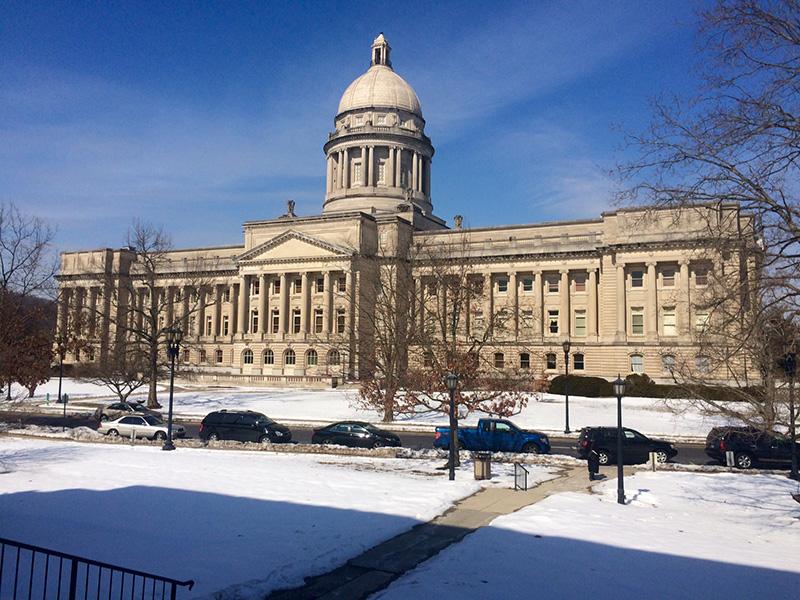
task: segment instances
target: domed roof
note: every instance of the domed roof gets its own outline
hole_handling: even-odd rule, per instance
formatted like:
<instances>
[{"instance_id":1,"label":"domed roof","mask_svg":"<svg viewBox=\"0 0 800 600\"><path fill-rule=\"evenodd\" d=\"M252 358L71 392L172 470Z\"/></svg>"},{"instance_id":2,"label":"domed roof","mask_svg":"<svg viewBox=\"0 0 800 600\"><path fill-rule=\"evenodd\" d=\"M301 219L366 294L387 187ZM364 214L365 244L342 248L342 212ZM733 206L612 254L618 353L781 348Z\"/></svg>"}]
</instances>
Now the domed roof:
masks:
<instances>
[{"instance_id":1,"label":"domed roof","mask_svg":"<svg viewBox=\"0 0 800 600\"><path fill-rule=\"evenodd\" d=\"M381 33L374 41L372 47L372 66L362 75L353 81L344 92L339 103L338 114L355 109L378 107L385 108L398 108L412 113L422 117L420 102L413 88L401 77L393 71L389 57L390 46Z\"/></svg>"}]
</instances>

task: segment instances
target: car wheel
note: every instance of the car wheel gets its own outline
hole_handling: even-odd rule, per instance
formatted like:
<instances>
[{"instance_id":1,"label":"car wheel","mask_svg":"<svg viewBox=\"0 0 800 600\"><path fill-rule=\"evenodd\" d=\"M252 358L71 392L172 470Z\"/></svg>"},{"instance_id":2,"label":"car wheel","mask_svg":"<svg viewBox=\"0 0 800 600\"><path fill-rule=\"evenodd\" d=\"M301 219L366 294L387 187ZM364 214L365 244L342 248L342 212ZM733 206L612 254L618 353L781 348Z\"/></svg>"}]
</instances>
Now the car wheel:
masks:
<instances>
[{"instance_id":1,"label":"car wheel","mask_svg":"<svg viewBox=\"0 0 800 600\"><path fill-rule=\"evenodd\" d=\"M116 437L120 434L119 433L116 429L110 429L107 433L108 436L112 437Z\"/></svg>"},{"instance_id":2,"label":"car wheel","mask_svg":"<svg viewBox=\"0 0 800 600\"><path fill-rule=\"evenodd\" d=\"M737 453L735 456L735 464L737 468L744 469L748 469L753 467L753 459L751 455L747 453Z\"/></svg>"},{"instance_id":3,"label":"car wheel","mask_svg":"<svg viewBox=\"0 0 800 600\"><path fill-rule=\"evenodd\" d=\"M529 443L524 446L522 450L524 453L539 454L539 447L534 443Z\"/></svg>"},{"instance_id":4,"label":"car wheel","mask_svg":"<svg viewBox=\"0 0 800 600\"><path fill-rule=\"evenodd\" d=\"M208 441L213 441L215 442L219 440L219 437L217 433L215 432L211 432L208 437Z\"/></svg>"},{"instance_id":5,"label":"car wheel","mask_svg":"<svg viewBox=\"0 0 800 600\"><path fill-rule=\"evenodd\" d=\"M608 451L602 449L597 451L598 457L598 461L600 465L608 465L610 462L610 455Z\"/></svg>"},{"instance_id":6,"label":"car wheel","mask_svg":"<svg viewBox=\"0 0 800 600\"><path fill-rule=\"evenodd\" d=\"M264 445L271 444L272 442L268 436L266 435L263 436L258 439L259 443L264 444Z\"/></svg>"},{"instance_id":7,"label":"car wheel","mask_svg":"<svg viewBox=\"0 0 800 600\"><path fill-rule=\"evenodd\" d=\"M370 447L372 449L376 449L382 447L383 445L380 441L376 441L372 443Z\"/></svg>"},{"instance_id":8,"label":"car wheel","mask_svg":"<svg viewBox=\"0 0 800 600\"><path fill-rule=\"evenodd\" d=\"M155 433L154 439L161 441L167 440L166 439L166 435L163 431L159 431Z\"/></svg>"},{"instance_id":9,"label":"car wheel","mask_svg":"<svg viewBox=\"0 0 800 600\"><path fill-rule=\"evenodd\" d=\"M662 450L660 450L655 452L656 458L657 463L661 463L662 464L668 462L669 459L666 451Z\"/></svg>"}]
</instances>

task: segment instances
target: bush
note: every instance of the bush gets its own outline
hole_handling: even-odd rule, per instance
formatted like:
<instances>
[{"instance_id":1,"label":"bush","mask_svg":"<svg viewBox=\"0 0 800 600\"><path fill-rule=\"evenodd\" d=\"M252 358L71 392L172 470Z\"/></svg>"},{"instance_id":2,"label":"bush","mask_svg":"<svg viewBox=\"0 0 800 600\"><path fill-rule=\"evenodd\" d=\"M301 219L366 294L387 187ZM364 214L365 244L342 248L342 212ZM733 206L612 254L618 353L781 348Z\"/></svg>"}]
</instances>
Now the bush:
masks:
<instances>
[{"instance_id":1,"label":"bush","mask_svg":"<svg viewBox=\"0 0 800 600\"><path fill-rule=\"evenodd\" d=\"M613 396L612 384L603 378L574 375L565 376L560 374L551 381L549 389L549 393L560 394L565 394L565 382L569 382L568 390L571 395L591 397L604 397Z\"/></svg>"}]
</instances>

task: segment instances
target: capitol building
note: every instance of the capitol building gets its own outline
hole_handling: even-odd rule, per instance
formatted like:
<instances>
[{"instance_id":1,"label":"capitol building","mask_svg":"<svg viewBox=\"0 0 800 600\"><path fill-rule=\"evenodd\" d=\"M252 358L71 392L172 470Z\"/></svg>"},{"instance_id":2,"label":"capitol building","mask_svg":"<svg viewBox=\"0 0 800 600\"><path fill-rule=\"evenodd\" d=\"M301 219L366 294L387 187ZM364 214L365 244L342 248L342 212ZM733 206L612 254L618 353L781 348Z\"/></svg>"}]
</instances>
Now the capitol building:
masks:
<instances>
[{"instance_id":1,"label":"capitol building","mask_svg":"<svg viewBox=\"0 0 800 600\"><path fill-rule=\"evenodd\" d=\"M708 218L744 219L735 206L709 207L679 214L665 210L619 209L585 220L464 228L460 215L449 221L436 213L433 201L435 153L417 93L393 68L390 44L382 33L372 43L369 68L343 91L330 132L324 142L326 185L320 214L299 217L290 201L284 214L245 222L241 245L170 250L158 265L158 290L151 294L141 280L141 258L131 247L62 253L58 318L61 333L76 325L88 345L68 353L67 362L78 363L100 360L128 325L141 327L142 313L156 295L165 306L158 325L181 324L187 342L178 360L201 380L253 384L327 386L369 375L365 348L373 348L376 264L399 259L410 264L413 290L425 290L428 268L409 259L415 248L447 248L449 260L462 263L482 291L481 299L467 309L463 327L465 340L502 310L505 326L493 334L481 350L496 368L552 377L565 371L562 342L570 340L569 369L572 373L613 378L619 373L646 373L656 381L668 380L675 359L702 361L695 333L708 322L709 313L699 301L718 262L707 248L704 225ZM493 204L503 205L502 187L498 185ZM425 300L412 317L424 320Z\"/></svg>"}]
</instances>

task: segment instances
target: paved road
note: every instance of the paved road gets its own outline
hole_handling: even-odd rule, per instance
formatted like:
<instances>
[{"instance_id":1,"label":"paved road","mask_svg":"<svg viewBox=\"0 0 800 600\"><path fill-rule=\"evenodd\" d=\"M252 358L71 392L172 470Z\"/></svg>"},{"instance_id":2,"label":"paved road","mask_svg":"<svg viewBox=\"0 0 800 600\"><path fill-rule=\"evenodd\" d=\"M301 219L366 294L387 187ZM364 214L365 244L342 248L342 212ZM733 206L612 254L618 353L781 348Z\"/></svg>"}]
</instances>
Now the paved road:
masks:
<instances>
[{"instance_id":1,"label":"paved road","mask_svg":"<svg viewBox=\"0 0 800 600\"><path fill-rule=\"evenodd\" d=\"M23 419L25 423L39 425L62 426L65 422L62 416L11 412L0 412L0 421L16 423ZM705 454L702 445L692 444L674 444L679 452L674 461L691 464L706 464L710 461ZM433 441L433 433L423 432L408 432L398 431L403 446L415 449L431 448ZM551 436L551 446L553 454L575 455L575 439L557 438ZM300 443L310 443L313 428L291 426L293 441ZM96 421L85 416L67 415L66 422L66 427L73 427L86 426L96 428ZM187 437L198 437L199 423L175 421L186 427Z\"/></svg>"}]
</instances>

